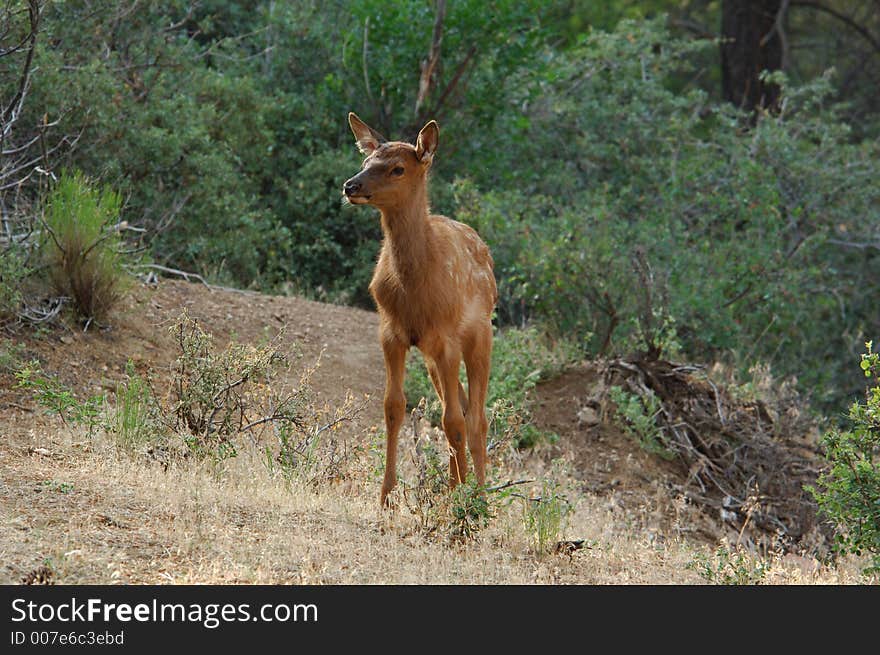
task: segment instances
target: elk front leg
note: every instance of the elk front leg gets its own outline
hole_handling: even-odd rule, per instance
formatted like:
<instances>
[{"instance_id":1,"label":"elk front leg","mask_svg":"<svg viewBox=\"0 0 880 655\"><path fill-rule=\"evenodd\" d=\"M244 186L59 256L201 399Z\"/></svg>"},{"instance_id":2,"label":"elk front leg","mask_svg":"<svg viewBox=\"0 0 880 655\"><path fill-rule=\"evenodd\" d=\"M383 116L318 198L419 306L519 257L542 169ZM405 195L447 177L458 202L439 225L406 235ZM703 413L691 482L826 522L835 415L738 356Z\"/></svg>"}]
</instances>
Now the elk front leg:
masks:
<instances>
[{"instance_id":1,"label":"elk front leg","mask_svg":"<svg viewBox=\"0 0 880 655\"><path fill-rule=\"evenodd\" d=\"M403 387L407 346L392 337L382 337L382 344L386 370L386 382L384 400L384 407L386 430L386 456L385 471L380 500L383 507L388 505L387 497L396 484L397 475L396 471L397 457L398 434L404 419L406 402Z\"/></svg>"}]
</instances>

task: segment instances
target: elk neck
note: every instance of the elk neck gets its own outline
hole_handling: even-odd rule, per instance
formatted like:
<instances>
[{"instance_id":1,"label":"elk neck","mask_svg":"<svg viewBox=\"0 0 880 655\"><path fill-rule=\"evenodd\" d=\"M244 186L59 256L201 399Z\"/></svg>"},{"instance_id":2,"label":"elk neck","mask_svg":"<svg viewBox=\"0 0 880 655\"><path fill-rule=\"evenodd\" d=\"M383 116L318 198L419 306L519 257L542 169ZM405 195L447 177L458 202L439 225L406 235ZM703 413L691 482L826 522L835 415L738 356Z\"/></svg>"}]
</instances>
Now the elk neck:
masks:
<instances>
[{"instance_id":1,"label":"elk neck","mask_svg":"<svg viewBox=\"0 0 880 655\"><path fill-rule=\"evenodd\" d=\"M428 223L429 208L428 206L426 185L422 184L410 196L407 201L394 207L381 210L381 224L385 242L384 247L391 256L395 271L405 285L416 284L422 281L430 248L429 243L430 231Z\"/></svg>"}]
</instances>

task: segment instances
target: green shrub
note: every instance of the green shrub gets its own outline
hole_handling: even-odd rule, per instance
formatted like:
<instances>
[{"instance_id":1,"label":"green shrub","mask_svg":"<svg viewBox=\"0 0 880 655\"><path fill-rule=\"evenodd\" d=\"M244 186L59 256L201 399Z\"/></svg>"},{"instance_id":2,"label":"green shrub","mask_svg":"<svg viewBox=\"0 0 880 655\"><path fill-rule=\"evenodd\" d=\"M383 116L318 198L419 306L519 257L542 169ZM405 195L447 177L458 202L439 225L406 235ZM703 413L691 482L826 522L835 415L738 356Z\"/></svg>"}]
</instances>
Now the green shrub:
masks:
<instances>
[{"instance_id":1,"label":"green shrub","mask_svg":"<svg viewBox=\"0 0 880 655\"><path fill-rule=\"evenodd\" d=\"M857 292L864 284L876 291L878 258L860 251L859 244L869 243L880 205L877 177L878 143L856 143L828 99L833 85L824 77L797 89L784 81L785 111L763 117L753 129L742 129L742 118L732 107L717 103L695 88L682 90L673 83L703 49L717 47L707 42L674 40L659 21L622 22L612 34L595 31L522 84L541 91L530 103L528 138L509 142L501 169L516 177L516 185L485 185L475 172L456 184L454 215L474 226L492 247L499 284L498 317L504 322L542 321L558 333L573 337L591 354L618 355L655 343L668 358L681 352L693 359L739 358L747 369L756 360L767 361L780 376L797 375L802 387L814 390L816 404L837 403L850 381L837 353L847 350L854 335L871 324L870 293ZM803 368L803 360L829 361L829 366Z\"/></svg>"},{"instance_id":2,"label":"green shrub","mask_svg":"<svg viewBox=\"0 0 880 655\"><path fill-rule=\"evenodd\" d=\"M78 315L87 321L102 320L121 297L127 281L121 252L121 240L116 226L123 201L119 194L106 188L97 188L81 173L64 173L50 192L46 205L44 227L47 233L40 245L48 266L50 280L57 294L68 297Z\"/></svg>"},{"instance_id":3,"label":"green shrub","mask_svg":"<svg viewBox=\"0 0 880 655\"><path fill-rule=\"evenodd\" d=\"M872 343L868 342L860 364L865 376L873 379L872 386L867 389L865 402L854 402L848 412L852 427L848 430L833 429L825 434L822 443L830 469L819 477L816 487L809 489L816 499L822 512L836 524L838 530L836 547L841 552L868 556L871 562L866 571L874 573L880 572L880 355L872 351Z\"/></svg>"},{"instance_id":4,"label":"green shrub","mask_svg":"<svg viewBox=\"0 0 880 655\"><path fill-rule=\"evenodd\" d=\"M214 338L184 311L169 329L177 342L178 354L173 367L172 391L175 402L173 413L174 427L192 452L199 457L209 457L218 463L238 454L237 437L252 426L248 417L253 407L253 387L266 384L274 372L287 362L274 342L260 348L233 343L221 350L215 347ZM273 417L289 421L297 420L297 405L295 397L274 409Z\"/></svg>"},{"instance_id":5,"label":"green shrub","mask_svg":"<svg viewBox=\"0 0 880 655\"><path fill-rule=\"evenodd\" d=\"M470 476L467 482L458 485L451 491L449 502L452 529L451 537L472 538L476 536L480 530L486 527L494 514L485 490Z\"/></svg>"},{"instance_id":6,"label":"green shrub","mask_svg":"<svg viewBox=\"0 0 880 655\"><path fill-rule=\"evenodd\" d=\"M661 408L660 402L654 395L642 396L624 391L621 386L610 386L609 395L615 406L613 420L628 436L637 440L640 446L650 453L659 455L665 459L673 459L676 455L666 447L662 431L655 419Z\"/></svg>"}]
</instances>

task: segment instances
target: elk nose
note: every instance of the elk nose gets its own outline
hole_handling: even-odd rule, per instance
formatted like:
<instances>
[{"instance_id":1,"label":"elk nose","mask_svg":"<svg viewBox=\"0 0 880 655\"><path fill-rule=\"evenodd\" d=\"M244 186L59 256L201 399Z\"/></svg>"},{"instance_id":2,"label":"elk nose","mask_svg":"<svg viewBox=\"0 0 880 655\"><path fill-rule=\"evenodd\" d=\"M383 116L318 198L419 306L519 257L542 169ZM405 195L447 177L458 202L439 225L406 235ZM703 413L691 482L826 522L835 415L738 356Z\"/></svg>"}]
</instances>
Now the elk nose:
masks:
<instances>
[{"instance_id":1,"label":"elk nose","mask_svg":"<svg viewBox=\"0 0 880 655\"><path fill-rule=\"evenodd\" d=\"M350 196L357 192L361 187L361 183L357 181L352 178L344 183L344 193Z\"/></svg>"}]
</instances>

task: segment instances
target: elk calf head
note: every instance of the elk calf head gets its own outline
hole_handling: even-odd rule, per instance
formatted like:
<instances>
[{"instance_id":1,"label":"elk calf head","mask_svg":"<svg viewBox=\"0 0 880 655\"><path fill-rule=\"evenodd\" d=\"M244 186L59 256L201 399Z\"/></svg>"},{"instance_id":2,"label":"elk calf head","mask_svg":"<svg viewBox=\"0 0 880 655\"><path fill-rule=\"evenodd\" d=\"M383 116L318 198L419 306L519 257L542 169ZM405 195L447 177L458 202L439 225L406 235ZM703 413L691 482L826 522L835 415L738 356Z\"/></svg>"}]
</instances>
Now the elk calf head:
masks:
<instances>
[{"instance_id":1,"label":"elk calf head","mask_svg":"<svg viewBox=\"0 0 880 655\"><path fill-rule=\"evenodd\" d=\"M366 156L360 172L344 183L343 191L345 198L354 204L370 204L380 209L397 207L412 197L414 187L423 186L438 143L439 129L436 122L432 120L424 126L420 132L415 146L408 143L396 141L389 142L379 133L367 125L353 113L349 113L349 123L360 151Z\"/></svg>"}]
</instances>

